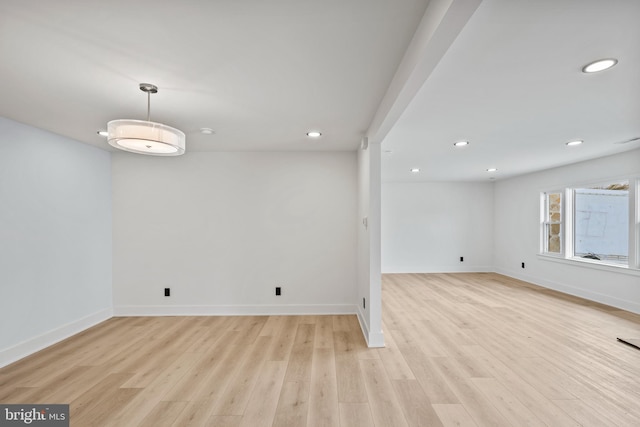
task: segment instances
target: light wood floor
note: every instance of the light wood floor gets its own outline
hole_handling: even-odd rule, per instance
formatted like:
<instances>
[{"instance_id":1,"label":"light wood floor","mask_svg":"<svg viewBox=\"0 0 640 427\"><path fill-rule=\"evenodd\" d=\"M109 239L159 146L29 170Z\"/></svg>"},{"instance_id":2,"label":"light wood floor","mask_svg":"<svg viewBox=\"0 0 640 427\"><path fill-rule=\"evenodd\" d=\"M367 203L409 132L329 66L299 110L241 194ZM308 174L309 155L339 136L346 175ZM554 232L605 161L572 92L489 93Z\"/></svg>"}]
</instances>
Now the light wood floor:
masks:
<instances>
[{"instance_id":1,"label":"light wood floor","mask_svg":"<svg viewBox=\"0 0 640 427\"><path fill-rule=\"evenodd\" d=\"M386 275L383 279L383 319L386 349L367 349L355 316L178 317L114 318L58 344L0 370L0 403L71 403L71 426L253 426L399 427L404 426L640 426L640 351L615 341L617 337L640 338L640 316L542 289L497 274L414 274Z\"/></svg>"}]
</instances>

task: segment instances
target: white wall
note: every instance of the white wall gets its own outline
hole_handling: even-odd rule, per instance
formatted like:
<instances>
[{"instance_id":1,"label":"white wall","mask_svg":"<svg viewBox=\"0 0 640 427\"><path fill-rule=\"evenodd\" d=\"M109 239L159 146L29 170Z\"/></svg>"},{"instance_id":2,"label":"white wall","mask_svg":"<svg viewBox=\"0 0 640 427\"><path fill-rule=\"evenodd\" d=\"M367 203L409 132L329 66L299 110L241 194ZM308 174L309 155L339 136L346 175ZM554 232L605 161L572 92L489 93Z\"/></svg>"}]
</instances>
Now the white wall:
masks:
<instances>
[{"instance_id":1,"label":"white wall","mask_svg":"<svg viewBox=\"0 0 640 427\"><path fill-rule=\"evenodd\" d=\"M623 178L633 174L640 175L640 149L616 155L496 182L495 187L495 268L497 272L561 291L640 313L640 274L631 274L615 268L595 268L579 262L555 262L546 257L539 256L540 191L563 188L568 186L588 184L605 180ZM521 262L525 262L525 269L521 269Z\"/></svg>"},{"instance_id":2,"label":"white wall","mask_svg":"<svg viewBox=\"0 0 640 427\"><path fill-rule=\"evenodd\" d=\"M258 314L281 313L355 313L357 244L355 223L357 204L356 169L356 152L310 153L208 153L198 152L175 158L148 157L124 153L113 154L114 256L114 308L116 315L145 314ZM275 286L282 286L282 296L274 296ZM171 287L171 297L165 297L162 290Z\"/></svg>"},{"instance_id":3,"label":"white wall","mask_svg":"<svg viewBox=\"0 0 640 427\"><path fill-rule=\"evenodd\" d=\"M0 117L0 325L0 367L75 333L111 316L111 191L110 154L106 151Z\"/></svg>"},{"instance_id":4,"label":"white wall","mask_svg":"<svg viewBox=\"0 0 640 427\"><path fill-rule=\"evenodd\" d=\"M416 272L442 272L493 271L493 183L421 182L417 183L382 183L382 272L387 273ZM462 255L464 262L458 261Z\"/></svg>"},{"instance_id":5,"label":"white wall","mask_svg":"<svg viewBox=\"0 0 640 427\"><path fill-rule=\"evenodd\" d=\"M381 195L380 191L381 179L380 144L376 143L367 144L365 138L365 143L358 151L358 221L357 226L358 248L358 271L357 300L358 314L365 338L370 347L384 347L384 338L382 328L381 286L381 264L380 211ZM367 303L363 305L362 301L363 297Z\"/></svg>"}]
</instances>

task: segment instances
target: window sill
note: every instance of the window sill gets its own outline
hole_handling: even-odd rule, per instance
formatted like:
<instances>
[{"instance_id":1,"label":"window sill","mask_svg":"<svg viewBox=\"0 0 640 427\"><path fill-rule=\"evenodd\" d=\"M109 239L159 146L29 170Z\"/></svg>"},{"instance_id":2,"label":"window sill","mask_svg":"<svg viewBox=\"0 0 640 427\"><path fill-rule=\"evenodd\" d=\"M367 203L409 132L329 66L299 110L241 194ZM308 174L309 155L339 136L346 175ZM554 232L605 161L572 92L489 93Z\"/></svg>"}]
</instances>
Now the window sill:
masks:
<instances>
[{"instance_id":1,"label":"window sill","mask_svg":"<svg viewBox=\"0 0 640 427\"><path fill-rule=\"evenodd\" d=\"M626 266L600 262L588 259L576 258L566 258L560 255L555 255L540 253L537 255L541 260L555 262L567 265L572 265L577 267L588 268L636 276L640 277L640 270Z\"/></svg>"}]
</instances>

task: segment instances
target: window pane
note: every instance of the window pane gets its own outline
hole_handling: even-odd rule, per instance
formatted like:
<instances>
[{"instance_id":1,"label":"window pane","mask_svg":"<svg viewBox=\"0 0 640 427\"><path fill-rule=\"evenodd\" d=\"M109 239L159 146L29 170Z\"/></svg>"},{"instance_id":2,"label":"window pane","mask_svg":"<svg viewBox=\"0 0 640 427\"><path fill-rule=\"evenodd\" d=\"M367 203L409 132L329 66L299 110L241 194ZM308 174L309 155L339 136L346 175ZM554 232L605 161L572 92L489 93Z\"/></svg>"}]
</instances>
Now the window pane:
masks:
<instances>
[{"instance_id":1,"label":"window pane","mask_svg":"<svg viewBox=\"0 0 640 427\"><path fill-rule=\"evenodd\" d=\"M546 210L547 214L545 235L546 237L546 252L555 253L561 253L562 247L562 193L548 193L546 198L547 202Z\"/></svg>"},{"instance_id":2,"label":"window pane","mask_svg":"<svg viewBox=\"0 0 640 427\"><path fill-rule=\"evenodd\" d=\"M629 186L627 181L604 186L575 189L575 196L574 255L585 258L609 262L627 264L628 256L629 216Z\"/></svg>"}]
</instances>

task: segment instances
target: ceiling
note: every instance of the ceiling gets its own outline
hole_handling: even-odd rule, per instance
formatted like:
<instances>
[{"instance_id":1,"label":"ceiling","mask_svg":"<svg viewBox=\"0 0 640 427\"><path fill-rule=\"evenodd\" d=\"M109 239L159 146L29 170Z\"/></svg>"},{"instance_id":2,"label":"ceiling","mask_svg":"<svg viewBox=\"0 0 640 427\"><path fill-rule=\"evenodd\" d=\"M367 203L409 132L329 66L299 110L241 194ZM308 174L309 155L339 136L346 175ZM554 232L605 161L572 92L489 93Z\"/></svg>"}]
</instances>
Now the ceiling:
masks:
<instances>
[{"instance_id":1,"label":"ceiling","mask_svg":"<svg viewBox=\"0 0 640 427\"><path fill-rule=\"evenodd\" d=\"M619 144L640 135L640 0L483 0L383 141L383 179L387 181L413 181L436 180L471 181L503 178L603 156L640 147L640 141ZM582 67L593 60L610 57L620 60L616 66L600 73L586 74L581 72ZM581 146L567 147L565 143L577 139L585 141ZM466 139L470 144L463 148L455 148L452 143ZM410 168L421 168L419 173L411 173ZM487 173L488 168L498 168L495 173Z\"/></svg>"},{"instance_id":2,"label":"ceiling","mask_svg":"<svg viewBox=\"0 0 640 427\"><path fill-rule=\"evenodd\" d=\"M109 119L146 119L146 95L137 88L141 81L156 84L160 91L151 97L151 119L183 130L187 135L187 151L305 151L356 150L363 136L382 144L383 181L482 181L502 178L638 148L640 142L619 143L640 136L640 0L254 0L185 0L178 2L103 0L0 0L0 115L106 149L111 149L97 131L104 130ZM588 61L613 56L620 62L610 70L588 75L580 71ZM307 138L306 131L318 129L324 134L318 139ZM577 138L585 141L581 146L568 148L564 143ZM465 139L471 144L457 149L452 143ZM202 135L200 128L213 128L215 135ZM485 172L490 166L499 169L493 174Z\"/></svg>"},{"instance_id":3,"label":"ceiling","mask_svg":"<svg viewBox=\"0 0 640 427\"><path fill-rule=\"evenodd\" d=\"M113 119L146 119L147 99L137 86L143 81L157 85L160 91L151 97L151 119L178 128L187 134L187 151L217 151L356 150L426 8L427 0L191 0L169 1L145 0L0 0L0 115L107 149L109 144L95 133ZM319 140L309 140L306 131L319 128L324 136ZM198 130L204 127L215 129L214 136L203 136Z\"/></svg>"}]
</instances>

